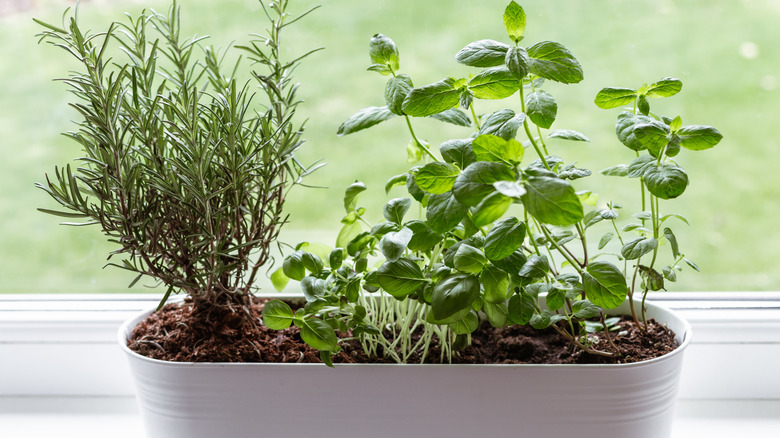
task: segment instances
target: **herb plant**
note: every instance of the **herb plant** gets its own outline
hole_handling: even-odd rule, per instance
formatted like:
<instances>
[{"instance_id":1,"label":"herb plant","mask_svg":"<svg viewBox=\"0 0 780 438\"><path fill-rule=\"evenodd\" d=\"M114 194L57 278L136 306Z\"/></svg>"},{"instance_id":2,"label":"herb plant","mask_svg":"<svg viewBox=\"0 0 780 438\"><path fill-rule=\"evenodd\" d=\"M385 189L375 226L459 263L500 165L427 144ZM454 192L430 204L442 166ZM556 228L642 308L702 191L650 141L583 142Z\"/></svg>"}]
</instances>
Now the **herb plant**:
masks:
<instances>
[{"instance_id":1,"label":"herb plant","mask_svg":"<svg viewBox=\"0 0 780 438\"><path fill-rule=\"evenodd\" d=\"M59 167L39 186L64 208L58 210L40 209L48 214L84 220L70 225L99 225L108 239L118 247L109 255L110 265L138 273L134 283L147 276L167 289L161 308L171 293L185 292L197 307L209 312L217 307L247 310L257 273L271 258L270 249L286 219L283 209L286 193L315 167L304 166L294 157L303 142L303 125L296 122L297 86L291 73L310 52L291 60L282 60L280 36L285 28L309 12L294 18L287 12L288 0L261 4L270 24L267 35L235 48L247 56L258 69L247 74L243 57L227 68L222 63L232 52L205 45L205 37L181 37L180 9L175 0L166 15L151 11L111 24L105 32L91 33L81 29L75 14L64 13L62 27L39 22L46 29L40 34L41 40L63 49L78 62L81 69L62 79L75 97L71 105L81 117L76 130L65 134L83 148L77 167Z\"/></svg>"},{"instance_id":2,"label":"herb plant","mask_svg":"<svg viewBox=\"0 0 780 438\"><path fill-rule=\"evenodd\" d=\"M560 157L551 140L589 141L580 131L552 129L559 109L554 96L543 87L547 81L574 85L583 79L583 70L574 55L560 43L545 41L525 46L526 14L513 0L503 12L509 43L487 40L471 42L454 56L458 62L479 69L467 78L450 77L417 88L410 77L400 72L399 51L391 39L379 33L369 41L370 70L389 77L384 91L385 105L363 108L338 128L340 135L351 134L401 116L410 135L409 156L419 162L406 173L390 178L385 190L404 185L409 195L389 200L382 211L385 220L370 226L355 199L366 187L358 182L347 188L343 202L346 212L335 248L326 258L317 256L303 243L274 275L280 286L289 278L299 280L308 304L296 312L280 301L271 301L264 311L265 324L279 330L293 323L301 327L304 341L321 351L326 363L339 348L337 332L360 339L369 354L380 352L402 362L410 358L409 348L418 350L423 361L433 340L441 344L443 361L470 341L470 336L484 319L495 327L530 324L535 329L553 328L579 349L619 360L621 353L606 330L613 322L604 313L629 300L635 324L646 327L642 304L649 291L664 289L666 281L674 281L682 263L699 269L681 253L672 227L675 220L686 222L681 216L663 211L661 201L681 196L689 183L688 175L674 159L682 150L705 150L719 143L722 134L710 126L683 125L680 117L667 117L650 111L650 99L674 96L681 90L682 81L669 77L637 89L604 88L594 100L599 108L623 108L615 123L619 142L637 153L635 160L605 169L601 173L636 185L635 223L620 227L616 219L626 209L613 201L599 206L595 195L581 184L592 172ZM414 133L413 121L428 117L471 128L470 134L442 142L437 153ZM506 101L508 107L485 115L478 112L479 101L488 99ZM609 345L595 345L589 333L605 330ZM412 342L413 331L420 330L419 341Z\"/></svg>"}]
</instances>

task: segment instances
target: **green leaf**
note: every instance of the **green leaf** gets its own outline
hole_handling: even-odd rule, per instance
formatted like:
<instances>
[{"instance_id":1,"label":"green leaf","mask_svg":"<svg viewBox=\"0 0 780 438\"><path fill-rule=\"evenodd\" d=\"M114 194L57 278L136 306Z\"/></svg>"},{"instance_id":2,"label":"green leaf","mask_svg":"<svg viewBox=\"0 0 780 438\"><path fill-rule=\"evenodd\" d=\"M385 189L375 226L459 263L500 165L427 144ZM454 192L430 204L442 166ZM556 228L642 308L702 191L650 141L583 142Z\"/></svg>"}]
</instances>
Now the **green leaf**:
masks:
<instances>
[{"instance_id":1,"label":"green leaf","mask_svg":"<svg viewBox=\"0 0 780 438\"><path fill-rule=\"evenodd\" d=\"M594 304L605 309L611 309L617 307L625 301L628 291L625 278L619 269L611 263L602 261L594 261L587 266L586 272L582 274L583 280L583 287L586 293L587 298Z\"/></svg>"},{"instance_id":2,"label":"green leaf","mask_svg":"<svg viewBox=\"0 0 780 438\"><path fill-rule=\"evenodd\" d=\"M403 111L402 108L404 100L414 87L411 78L405 74L400 74L389 79L386 85L385 92L385 98L388 109L395 115L403 115Z\"/></svg>"},{"instance_id":3,"label":"green leaf","mask_svg":"<svg viewBox=\"0 0 780 438\"><path fill-rule=\"evenodd\" d=\"M542 330L547 328L551 326L552 322L551 315L549 311L545 309L538 313L534 313L530 319L529 323L534 329L538 330Z\"/></svg>"},{"instance_id":4,"label":"green leaf","mask_svg":"<svg viewBox=\"0 0 780 438\"><path fill-rule=\"evenodd\" d=\"M503 18L505 27L509 38L516 44L520 42L523 38L524 31L526 26L526 15L522 7L512 0L505 9Z\"/></svg>"},{"instance_id":5,"label":"green leaf","mask_svg":"<svg viewBox=\"0 0 780 438\"><path fill-rule=\"evenodd\" d=\"M656 291L663 290L665 287L663 274L662 274L654 269L641 265L639 267L641 276L644 283L644 287L652 291Z\"/></svg>"},{"instance_id":6,"label":"green leaf","mask_svg":"<svg viewBox=\"0 0 780 438\"><path fill-rule=\"evenodd\" d=\"M618 138L624 145L633 150L639 151L645 148L641 143L637 141L634 131L635 126L643 124L653 123L654 119L641 115L637 115L631 112L625 111L618 116L616 126L616 133Z\"/></svg>"},{"instance_id":7,"label":"green leaf","mask_svg":"<svg viewBox=\"0 0 780 438\"><path fill-rule=\"evenodd\" d=\"M358 195L367 189L364 183L357 181L352 184L345 190L345 194L343 200L343 204L345 209L347 213L349 213L356 210L356 199Z\"/></svg>"},{"instance_id":8,"label":"green leaf","mask_svg":"<svg viewBox=\"0 0 780 438\"><path fill-rule=\"evenodd\" d=\"M482 309L492 327L503 328L507 323L509 312L508 307L506 302L496 303L485 302Z\"/></svg>"},{"instance_id":9,"label":"green leaf","mask_svg":"<svg viewBox=\"0 0 780 438\"><path fill-rule=\"evenodd\" d=\"M548 138L557 138L565 140L578 141L590 142L590 139L583 134L577 131L571 130L556 130L548 132Z\"/></svg>"},{"instance_id":10,"label":"green leaf","mask_svg":"<svg viewBox=\"0 0 780 438\"><path fill-rule=\"evenodd\" d=\"M342 266L344 260L346 255L346 251L342 248L336 248L330 252L328 259L331 270L336 270Z\"/></svg>"},{"instance_id":11,"label":"green leaf","mask_svg":"<svg viewBox=\"0 0 780 438\"><path fill-rule=\"evenodd\" d=\"M312 302L316 301L321 298L324 294L326 285L324 280L311 276L306 276L301 280L300 285L307 302Z\"/></svg>"},{"instance_id":12,"label":"green leaf","mask_svg":"<svg viewBox=\"0 0 780 438\"><path fill-rule=\"evenodd\" d=\"M303 341L311 347L318 350L334 352L338 350L338 339L333 328L322 320L314 318L301 318L294 321L296 325L300 328L300 335Z\"/></svg>"},{"instance_id":13,"label":"green leaf","mask_svg":"<svg viewBox=\"0 0 780 438\"><path fill-rule=\"evenodd\" d=\"M698 272L700 272L700 268L692 261L686 258L683 258L683 260L687 265L693 269Z\"/></svg>"},{"instance_id":14,"label":"green leaf","mask_svg":"<svg viewBox=\"0 0 780 438\"><path fill-rule=\"evenodd\" d=\"M468 87L475 98L482 99L503 99L512 95L520 89L522 82L515 77L506 67L494 67L483 71L471 78L468 83Z\"/></svg>"},{"instance_id":15,"label":"green leaf","mask_svg":"<svg viewBox=\"0 0 780 438\"><path fill-rule=\"evenodd\" d=\"M710 126L699 125L683 126L677 133L680 137L680 146L694 151L703 150L711 148L720 142L722 136L718 130Z\"/></svg>"},{"instance_id":16,"label":"green leaf","mask_svg":"<svg viewBox=\"0 0 780 438\"><path fill-rule=\"evenodd\" d=\"M263 305L262 312L263 323L269 328L273 330L283 330L289 328L292 324L295 318L293 310L285 302L278 300L270 300Z\"/></svg>"},{"instance_id":17,"label":"green leaf","mask_svg":"<svg viewBox=\"0 0 780 438\"><path fill-rule=\"evenodd\" d=\"M628 172L627 174L629 178L636 178L643 177L646 171L656 165L657 160L652 157L648 155L641 155L634 160L628 167Z\"/></svg>"},{"instance_id":18,"label":"green leaf","mask_svg":"<svg viewBox=\"0 0 780 438\"><path fill-rule=\"evenodd\" d=\"M608 232L604 234L600 240L598 245L598 249L601 250L614 238L614 233L610 232Z\"/></svg>"},{"instance_id":19,"label":"green leaf","mask_svg":"<svg viewBox=\"0 0 780 438\"><path fill-rule=\"evenodd\" d=\"M351 117L338 128L337 135L341 136L353 133L370 127L394 117L393 112L386 106L379 107L373 106L362 109Z\"/></svg>"},{"instance_id":20,"label":"green leaf","mask_svg":"<svg viewBox=\"0 0 780 438\"><path fill-rule=\"evenodd\" d=\"M443 194L433 195L429 198L426 213L426 217L428 224L433 231L442 234L448 232L458 225L468 212L468 208L456 200L451 191Z\"/></svg>"},{"instance_id":21,"label":"green leaf","mask_svg":"<svg viewBox=\"0 0 780 438\"><path fill-rule=\"evenodd\" d=\"M456 199L462 204L468 206L476 206L486 197L495 191L493 183L500 180L514 181L516 177L514 170L508 166L502 163L478 161L468 166L456 179L452 191Z\"/></svg>"},{"instance_id":22,"label":"green leaf","mask_svg":"<svg viewBox=\"0 0 780 438\"><path fill-rule=\"evenodd\" d=\"M377 280L381 288L385 290L390 295L397 298L403 298L415 292L422 285L427 282L419 266L415 263L405 258L400 258L396 260L387 261L381 265L377 272Z\"/></svg>"},{"instance_id":23,"label":"green leaf","mask_svg":"<svg viewBox=\"0 0 780 438\"><path fill-rule=\"evenodd\" d=\"M447 162L455 165L462 169L464 169L477 160L472 147L473 139L469 138L470 139L455 139L446 141L440 145L440 151L443 159Z\"/></svg>"},{"instance_id":24,"label":"green leaf","mask_svg":"<svg viewBox=\"0 0 780 438\"><path fill-rule=\"evenodd\" d=\"M283 290L289 282L290 278L285 275L283 268L279 268L274 271L270 274L270 279L274 288L279 292Z\"/></svg>"},{"instance_id":25,"label":"green leaf","mask_svg":"<svg viewBox=\"0 0 780 438\"><path fill-rule=\"evenodd\" d=\"M484 290L484 299L486 303L496 304L505 302L511 290L509 289L510 285L509 277L506 272L492 265L485 268L481 273L480 277Z\"/></svg>"},{"instance_id":26,"label":"green leaf","mask_svg":"<svg viewBox=\"0 0 780 438\"><path fill-rule=\"evenodd\" d=\"M457 177L460 173L460 170L452 164L440 162L433 162L427 164L419 170L415 177L415 181L419 187L429 193L436 194L441 194L451 190Z\"/></svg>"},{"instance_id":27,"label":"green leaf","mask_svg":"<svg viewBox=\"0 0 780 438\"><path fill-rule=\"evenodd\" d=\"M626 243L621 249L621 253L626 260L633 260L638 259L644 255L650 253L659 245L655 238L647 237L641 237Z\"/></svg>"},{"instance_id":28,"label":"green leaf","mask_svg":"<svg viewBox=\"0 0 780 438\"><path fill-rule=\"evenodd\" d=\"M427 117L451 109L459 104L460 92L460 87L464 85L462 80L458 80L453 78L447 78L433 84L413 89L407 96L402 107L403 112L408 115L418 117Z\"/></svg>"},{"instance_id":29,"label":"green leaf","mask_svg":"<svg viewBox=\"0 0 780 438\"><path fill-rule=\"evenodd\" d=\"M562 226L567 226L577 223L584 217L583 208L571 184L561 179L554 177L538 176L540 177L529 177L525 185L527 192L522 198L522 202L529 213L543 223Z\"/></svg>"},{"instance_id":30,"label":"green leaf","mask_svg":"<svg viewBox=\"0 0 780 438\"><path fill-rule=\"evenodd\" d=\"M542 128L549 129L555 120L557 113L557 103L552 95L543 90L538 90L527 95L526 100L526 116L535 124Z\"/></svg>"},{"instance_id":31,"label":"green leaf","mask_svg":"<svg viewBox=\"0 0 780 438\"><path fill-rule=\"evenodd\" d=\"M643 123L635 125L633 129L633 135L641 149L648 149L652 155L657 157L661 150L666 146L670 139L669 137L670 131L668 126L660 122L654 121L648 123Z\"/></svg>"},{"instance_id":32,"label":"green leaf","mask_svg":"<svg viewBox=\"0 0 780 438\"><path fill-rule=\"evenodd\" d=\"M515 251L521 247L525 238L526 232L526 224L514 217L509 217L495 224L487 234L485 238L484 251L487 258L491 260L500 260L510 256Z\"/></svg>"},{"instance_id":33,"label":"green leaf","mask_svg":"<svg viewBox=\"0 0 780 438\"><path fill-rule=\"evenodd\" d=\"M506 140L498 136L485 134L475 138L472 143L472 149L478 161L505 162L511 164L518 165L522 160L525 150L522 145L515 139Z\"/></svg>"},{"instance_id":34,"label":"green leaf","mask_svg":"<svg viewBox=\"0 0 780 438\"><path fill-rule=\"evenodd\" d=\"M521 294L516 294L511 297L508 304L508 318L511 323L521 325L525 325L529 323L535 312L535 307L533 297L525 293Z\"/></svg>"},{"instance_id":35,"label":"green leaf","mask_svg":"<svg viewBox=\"0 0 780 438\"><path fill-rule=\"evenodd\" d=\"M315 276L319 276L322 272L323 267L323 263L320 257L315 254L308 252L302 252L301 260L305 268Z\"/></svg>"},{"instance_id":36,"label":"green leaf","mask_svg":"<svg viewBox=\"0 0 780 438\"><path fill-rule=\"evenodd\" d=\"M581 66L571 52L559 43L546 41L538 43L527 50L530 60L530 72L540 77L562 83L569 84L581 82L583 78L583 74Z\"/></svg>"},{"instance_id":37,"label":"green leaf","mask_svg":"<svg viewBox=\"0 0 780 438\"><path fill-rule=\"evenodd\" d=\"M379 247L386 259L391 261L399 259L405 252L413 236L413 231L405 227L397 232L389 232L383 236L379 243Z\"/></svg>"},{"instance_id":38,"label":"green leaf","mask_svg":"<svg viewBox=\"0 0 780 438\"><path fill-rule=\"evenodd\" d=\"M369 43L369 54L372 63L386 66L393 71L397 71L399 68L399 59L397 47L392 39L382 34L375 34L371 39Z\"/></svg>"},{"instance_id":39,"label":"green leaf","mask_svg":"<svg viewBox=\"0 0 780 438\"><path fill-rule=\"evenodd\" d=\"M680 92L682 87L682 83L679 79L667 77L651 85L646 94L649 97L655 98L660 97L670 97Z\"/></svg>"},{"instance_id":40,"label":"green leaf","mask_svg":"<svg viewBox=\"0 0 780 438\"><path fill-rule=\"evenodd\" d=\"M677 258L679 255L679 249L678 242L675 235L671 229L667 227L663 231L664 236L669 242L671 246L672 253L674 258Z\"/></svg>"},{"instance_id":41,"label":"green leaf","mask_svg":"<svg viewBox=\"0 0 780 438\"><path fill-rule=\"evenodd\" d=\"M637 96L637 91L632 89L624 88L614 88L608 87L599 91L595 99L595 103L599 108L606 109L614 108L633 103Z\"/></svg>"},{"instance_id":42,"label":"green leaf","mask_svg":"<svg viewBox=\"0 0 780 438\"><path fill-rule=\"evenodd\" d=\"M474 67L493 67L503 65L506 54L510 47L502 42L486 39L484 40L476 41L469 44L460 50L455 57L457 62Z\"/></svg>"},{"instance_id":43,"label":"green leaf","mask_svg":"<svg viewBox=\"0 0 780 438\"><path fill-rule=\"evenodd\" d=\"M548 308L552 313L563 307L565 303L565 295L564 291L556 288L552 288L548 293L545 298L546 304Z\"/></svg>"},{"instance_id":44,"label":"green leaf","mask_svg":"<svg viewBox=\"0 0 780 438\"><path fill-rule=\"evenodd\" d=\"M458 248L454 256L454 267L459 271L471 274L477 274L481 272L487 262L487 259L482 251L468 244L461 244Z\"/></svg>"},{"instance_id":45,"label":"green leaf","mask_svg":"<svg viewBox=\"0 0 780 438\"><path fill-rule=\"evenodd\" d=\"M680 167L664 163L659 166L649 166L645 171L643 177L648 190L654 195L662 199L672 199L681 195L687 187L688 183L688 177L685 171Z\"/></svg>"},{"instance_id":46,"label":"green leaf","mask_svg":"<svg viewBox=\"0 0 780 438\"><path fill-rule=\"evenodd\" d=\"M464 317L457 321L449 324L449 326L452 332L457 335L466 335L472 333L478 329L479 323L479 318L476 312L472 311L466 313Z\"/></svg>"},{"instance_id":47,"label":"green leaf","mask_svg":"<svg viewBox=\"0 0 780 438\"><path fill-rule=\"evenodd\" d=\"M606 176L614 176L623 177L628 176L629 170L629 166L622 164L618 164L620 165L613 166L609 168L603 169L600 173Z\"/></svg>"},{"instance_id":48,"label":"green leaf","mask_svg":"<svg viewBox=\"0 0 780 438\"><path fill-rule=\"evenodd\" d=\"M297 281L301 281L305 277L306 273L304 265L302 261L303 251L296 251L285 258L282 269L284 274L289 278Z\"/></svg>"},{"instance_id":49,"label":"green leaf","mask_svg":"<svg viewBox=\"0 0 780 438\"><path fill-rule=\"evenodd\" d=\"M637 98L637 108L642 115L648 116L650 112L649 100L648 102L647 97L646 95L640 94Z\"/></svg>"},{"instance_id":50,"label":"green leaf","mask_svg":"<svg viewBox=\"0 0 780 438\"><path fill-rule=\"evenodd\" d=\"M353 222L344 224L339 233L336 240L336 247L347 247L350 242L359 235L362 231L362 227L360 222L355 221Z\"/></svg>"},{"instance_id":51,"label":"green leaf","mask_svg":"<svg viewBox=\"0 0 780 438\"><path fill-rule=\"evenodd\" d=\"M507 140L515 138L517 131L522 125L526 117L524 113L515 114L511 109L502 109L489 115L484 122L477 135L483 135L488 134L497 136Z\"/></svg>"},{"instance_id":52,"label":"green leaf","mask_svg":"<svg viewBox=\"0 0 780 438\"><path fill-rule=\"evenodd\" d=\"M433 290L431 302L431 312L436 320L442 320L466 309L470 309L472 303L478 298L480 291L480 283L478 277L471 275L460 273L449 275L436 284Z\"/></svg>"},{"instance_id":53,"label":"green leaf","mask_svg":"<svg viewBox=\"0 0 780 438\"><path fill-rule=\"evenodd\" d=\"M428 251L443 240L443 236L437 233L430 228L427 223L417 220L407 221L405 226L412 230L413 234L412 238L408 244L408 248L413 251Z\"/></svg>"},{"instance_id":54,"label":"green leaf","mask_svg":"<svg viewBox=\"0 0 780 438\"><path fill-rule=\"evenodd\" d=\"M519 278L519 270L527 263L527 259L522 249L519 249L503 259L497 260L491 260L492 264L510 275L513 281L518 280L517 283L522 283L522 279Z\"/></svg>"},{"instance_id":55,"label":"green leaf","mask_svg":"<svg viewBox=\"0 0 780 438\"><path fill-rule=\"evenodd\" d=\"M572 313L576 318L583 319L588 319L597 317L601 315L601 309L597 306L587 300L581 300L575 301L572 305Z\"/></svg>"},{"instance_id":56,"label":"green leaf","mask_svg":"<svg viewBox=\"0 0 780 438\"><path fill-rule=\"evenodd\" d=\"M400 174L390 178L386 183L385 188L385 193L388 194L393 187L401 185L405 185L410 174Z\"/></svg>"},{"instance_id":57,"label":"green leaf","mask_svg":"<svg viewBox=\"0 0 780 438\"><path fill-rule=\"evenodd\" d=\"M525 264L520 268L518 276L533 279L544 277L550 270L549 262L546 256L539 256L534 254L530 256Z\"/></svg>"},{"instance_id":58,"label":"green leaf","mask_svg":"<svg viewBox=\"0 0 780 438\"><path fill-rule=\"evenodd\" d=\"M527 51L520 47L511 47L507 53L504 62L508 70L517 80L522 81L528 74L530 70L530 60Z\"/></svg>"},{"instance_id":59,"label":"green leaf","mask_svg":"<svg viewBox=\"0 0 780 438\"><path fill-rule=\"evenodd\" d=\"M393 198L383 207L383 214L386 220L396 223L400 225L403 221L403 218L411 206L412 200L409 198Z\"/></svg>"},{"instance_id":60,"label":"green leaf","mask_svg":"<svg viewBox=\"0 0 780 438\"><path fill-rule=\"evenodd\" d=\"M471 118L467 114L461 110L457 108L451 108L440 113L432 114L430 117L446 123L449 123L457 126L468 127L472 126Z\"/></svg>"},{"instance_id":61,"label":"green leaf","mask_svg":"<svg viewBox=\"0 0 780 438\"><path fill-rule=\"evenodd\" d=\"M473 224L477 227L482 227L490 224L504 215L513 202L513 199L502 194L496 191L490 194L481 201L475 208L471 217Z\"/></svg>"}]
</instances>

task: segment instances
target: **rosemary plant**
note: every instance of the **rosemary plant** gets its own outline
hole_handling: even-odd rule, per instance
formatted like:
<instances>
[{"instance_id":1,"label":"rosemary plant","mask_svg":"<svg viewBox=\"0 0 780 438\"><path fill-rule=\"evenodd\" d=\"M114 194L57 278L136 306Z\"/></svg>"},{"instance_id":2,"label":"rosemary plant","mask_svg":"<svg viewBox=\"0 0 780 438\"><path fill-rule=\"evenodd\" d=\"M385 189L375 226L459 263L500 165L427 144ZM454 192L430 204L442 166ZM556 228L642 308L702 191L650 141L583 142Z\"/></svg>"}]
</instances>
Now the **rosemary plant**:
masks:
<instances>
[{"instance_id":1,"label":"rosemary plant","mask_svg":"<svg viewBox=\"0 0 780 438\"><path fill-rule=\"evenodd\" d=\"M78 61L81 69L60 80L67 84L75 99L71 105L81 116L76 130L65 134L81 146L83 153L76 166L58 167L38 185L64 208L57 210L39 209L48 214L84 220L70 225L97 224L117 247L109 256L109 264L138 274L130 286L147 276L167 289L160 308L172 293L186 293L198 308L208 309L218 306L247 309L259 270L272 259L270 250L287 218L282 208L288 191L318 166L304 166L294 157L303 142L303 125L294 118L299 101L291 72L314 50L292 60L281 59L281 32L310 11L293 18L287 10L289 1L283 0L261 5L270 23L266 36L255 35L255 40L233 49L248 56L256 70L246 69L243 55L228 69L222 64L231 50L219 50L205 44L206 37L181 37L180 9L175 0L166 15L151 11L111 24L105 32L93 33L81 30L77 14L64 13L62 28L38 21L46 29L39 35L42 40L60 48Z\"/></svg>"}]
</instances>

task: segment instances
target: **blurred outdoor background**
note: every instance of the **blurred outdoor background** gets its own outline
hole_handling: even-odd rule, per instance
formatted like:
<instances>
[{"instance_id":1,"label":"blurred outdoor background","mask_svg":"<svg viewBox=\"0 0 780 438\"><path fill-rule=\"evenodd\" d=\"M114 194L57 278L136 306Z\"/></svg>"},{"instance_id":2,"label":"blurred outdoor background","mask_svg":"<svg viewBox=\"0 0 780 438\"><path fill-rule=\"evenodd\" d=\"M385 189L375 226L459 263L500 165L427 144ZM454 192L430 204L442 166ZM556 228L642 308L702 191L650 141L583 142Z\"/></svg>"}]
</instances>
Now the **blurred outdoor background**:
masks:
<instances>
[{"instance_id":1,"label":"blurred outdoor background","mask_svg":"<svg viewBox=\"0 0 780 438\"><path fill-rule=\"evenodd\" d=\"M551 153L558 153L595 172L577 185L598 190L600 205L612 200L635 212L639 207L624 200L637 185L597 174L603 168L632 161L633 153L615 139L614 123L619 110L601 111L592 103L597 91L606 86L635 88L668 76L683 80L683 92L673 98L650 101L653 111L670 116L681 115L685 125L702 124L715 126L725 137L714 149L697 153L683 150L678 161L687 170L691 183L681 200L662 202L662 212L683 214L691 224L673 223L682 251L702 268L701 274L685 269L667 289L679 291L747 291L780 289L780 170L780 139L773 130L780 121L780 29L780 0L521 0L528 16L525 47L544 40L558 41L570 49L582 64L586 80L576 85L547 84L545 89L555 96L560 107L554 129L575 129L590 137L591 143L550 141ZM362 107L383 105L384 77L369 71L368 42L373 33L383 33L394 39L400 50L401 68L419 87L449 76L466 76L474 70L454 62L454 54L471 41L488 38L507 42L502 17L507 0L292 0L301 11L321 2L322 8L287 32L290 55L321 46L327 49L309 58L297 74L303 103L298 114L307 119L306 143L299 155L305 163L322 158L327 164L307 181L328 189L295 189L287 203L291 218L283 237L292 244L302 240L333 245L343 214L343 188L358 179L369 185L358 204L368 208L367 219L379 221L385 200L407 194L399 187L385 197L385 180L408 169L405 147L410 139L402 119L394 119L372 129L344 137L335 136L339 125ZM56 208L44 192L33 187L45 174L79 156L79 147L59 134L74 128L75 112L68 107L69 96L64 85L51 79L64 76L74 66L61 50L37 43L35 18L59 25L63 10L75 2L60 0L0 0L0 293L45 293L124 292L133 276L112 268L102 269L110 248L97 227L59 227L60 219L37 212L36 207ZM266 24L257 0L181 1L185 34L212 35L211 44L222 47L247 41L250 33L263 33ZM169 0L81 0L80 8L81 27L102 30L126 11L136 15L144 8L167 11ZM469 136L469 129L445 126L431 119L414 119L415 129L436 151L443 140ZM476 102L478 113L496 110L492 103ZM143 281L131 290L144 292Z\"/></svg>"}]
</instances>

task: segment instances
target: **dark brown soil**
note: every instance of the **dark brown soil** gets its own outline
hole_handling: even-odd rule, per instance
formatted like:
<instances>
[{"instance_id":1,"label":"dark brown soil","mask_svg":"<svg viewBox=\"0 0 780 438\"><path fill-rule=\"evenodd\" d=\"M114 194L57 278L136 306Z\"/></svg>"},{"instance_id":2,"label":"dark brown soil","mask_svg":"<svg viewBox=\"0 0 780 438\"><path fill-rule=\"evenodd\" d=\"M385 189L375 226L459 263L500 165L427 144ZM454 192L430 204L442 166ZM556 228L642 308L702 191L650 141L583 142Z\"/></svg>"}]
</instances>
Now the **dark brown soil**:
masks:
<instances>
[{"instance_id":1,"label":"dark brown soil","mask_svg":"<svg viewBox=\"0 0 780 438\"><path fill-rule=\"evenodd\" d=\"M281 332L268 329L260 323L261 302L252 305L256 323L249 323L236 312L224 311L229 314L215 315L201 315L193 312L193 306L170 304L141 323L133 331L129 347L140 354L161 360L197 362L320 362L319 353L303 343L295 326ZM671 352L677 345L673 332L651 320L647 334L642 333L628 318L619 323L620 329L611 333L612 340L620 348L622 355L617 359L589 354L573 347L571 343L553 329L539 331L526 326L515 326L499 329L484 325L472 335L472 344L452 358L454 363L503 364L530 363L534 364L593 363L625 363L646 360ZM335 363L390 363L388 359L367 357L356 342L342 342L342 352L332 358ZM610 350L604 333L597 333L594 349ZM440 349L433 347L426 362L435 362L440 356ZM224 322L215 328L214 321ZM418 358L409 362L420 362Z\"/></svg>"}]
</instances>

